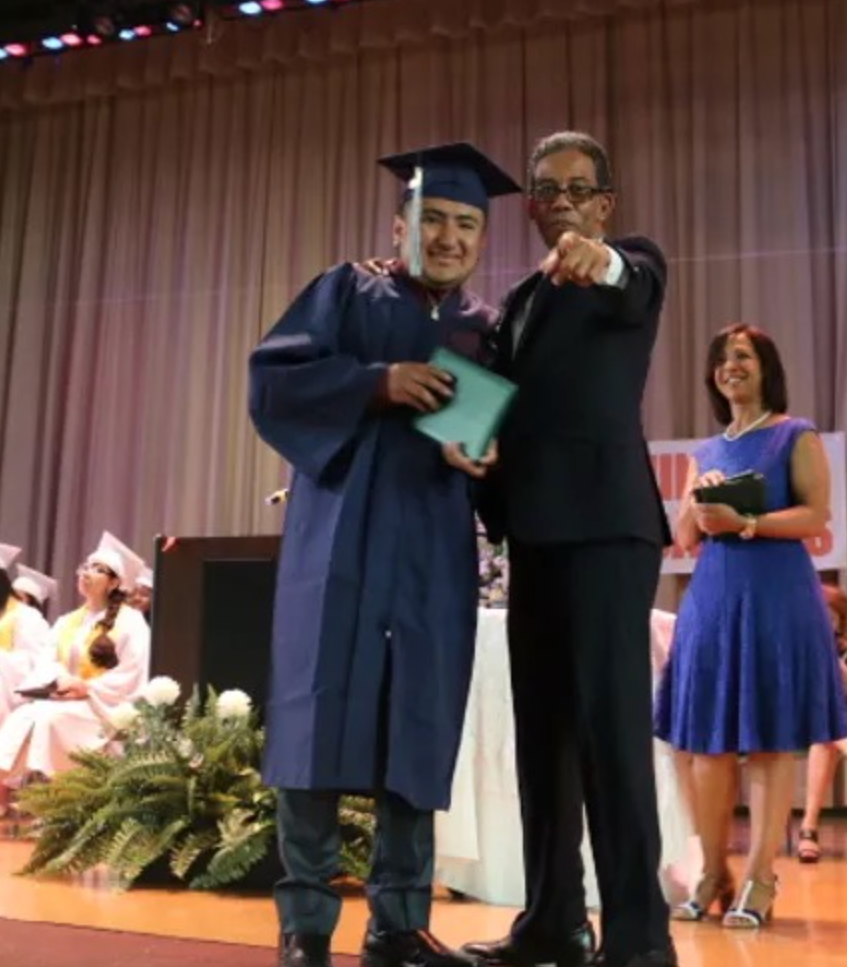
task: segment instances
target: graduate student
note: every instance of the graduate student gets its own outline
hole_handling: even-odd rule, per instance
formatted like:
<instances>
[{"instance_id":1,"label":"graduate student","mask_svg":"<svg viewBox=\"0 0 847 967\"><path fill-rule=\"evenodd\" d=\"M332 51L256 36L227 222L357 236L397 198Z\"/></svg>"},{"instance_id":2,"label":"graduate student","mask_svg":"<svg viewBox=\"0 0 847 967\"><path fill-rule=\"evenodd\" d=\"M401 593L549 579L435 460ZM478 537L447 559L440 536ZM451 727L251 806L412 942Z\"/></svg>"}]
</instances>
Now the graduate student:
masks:
<instances>
[{"instance_id":1,"label":"graduate student","mask_svg":"<svg viewBox=\"0 0 847 967\"><path fill-rule=\"evenodd\" d=\"M266 782L279 788L279 840L285 875L275 892L281 923L280 963L289 967L326 967L341 902L331 883L339 864L338 798L345 790L372 793L376 799L376 842L367 889L371 915L361 958L366 967L461 967L470 959L443 946L428 933L434 853L432 811L447 807L472 667L478 596L476 545L472 500L473 478L483 476L493 461L493 450L475 464L455 446L442 447L415 430L413 416L439 409L453 394L452 377L427 362L438 345L484 362L495 312L464 288L485 246L490 198L519 191L513 180L470 145L460 143L387 158L380 162L408 185L392 229L400 258L387 275L373 276L349 263L331 269L304 289L250 359L250 413L260 436L294 467L278 573L265 770Z\"/></svg>"}]
</instances>

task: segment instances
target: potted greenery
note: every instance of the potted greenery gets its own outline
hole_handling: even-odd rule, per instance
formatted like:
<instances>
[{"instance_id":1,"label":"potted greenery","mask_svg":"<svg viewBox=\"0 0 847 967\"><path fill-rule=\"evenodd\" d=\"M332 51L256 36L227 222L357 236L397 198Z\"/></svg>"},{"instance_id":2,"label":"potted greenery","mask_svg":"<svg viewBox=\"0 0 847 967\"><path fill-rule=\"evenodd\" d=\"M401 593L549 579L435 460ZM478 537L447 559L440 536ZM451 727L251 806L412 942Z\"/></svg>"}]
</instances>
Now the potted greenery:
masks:
<instances>
[{"instance_id":1,"label":"potted greenery","mask_svg":"<svg viewBox=\"0 0 847 967\"><path fill-rule=\"evenodd\" d=\"M152 678L138 701L115 708L110 722L115 736L109 751L75 753L76 767L53 778L50 782L32 785L21 791L19 808L35 817L38 831L34 851L23 872L29 874L80 873L102 863L110 869L119 887L128 888L145 872L165 862L172 876L196 889L214 889L246 881L264 860L277 872L275 830L276 793L262 784L259 766L264 737L249 697L241 690L209 691L203 701L196 690L182 709L178 703L179 685L169 677ZM346 796L341 805L343 873L362 876L372 849L374 818L369 800Z\"/></svg>"}]
</instances>

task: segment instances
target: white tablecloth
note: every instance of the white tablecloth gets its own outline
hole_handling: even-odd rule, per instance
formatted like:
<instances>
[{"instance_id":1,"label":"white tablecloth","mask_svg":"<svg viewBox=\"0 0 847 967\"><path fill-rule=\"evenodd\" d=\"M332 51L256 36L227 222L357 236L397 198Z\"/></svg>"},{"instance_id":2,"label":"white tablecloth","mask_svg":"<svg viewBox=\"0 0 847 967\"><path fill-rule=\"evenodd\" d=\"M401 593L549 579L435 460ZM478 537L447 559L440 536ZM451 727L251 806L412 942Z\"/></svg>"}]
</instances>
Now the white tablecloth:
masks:
<instances>
[{"instance_id":1,"label":"white tablecloth","mask_svg":"<svg viewBox=\"0 0 847 967\"><path fill-rule=\"evenodd\" d=\"M451 810L436 815L436 879L445 886L490 903L522 907L524 902L522 843L514 754L514 734L505 625L506 610L480 609L476 658L464 730L454 781ZM700 865L699 847L694 839L677 782L673 758L666 745L655 742L657 787L663 839L662 878L666 894L674 901L694 884ZM653 612L653 663L655 680L667 657L674 616ZM587 905L597 907L598 895L593 860L587 840L583 843Z\"/></svg>"}]
</instances>

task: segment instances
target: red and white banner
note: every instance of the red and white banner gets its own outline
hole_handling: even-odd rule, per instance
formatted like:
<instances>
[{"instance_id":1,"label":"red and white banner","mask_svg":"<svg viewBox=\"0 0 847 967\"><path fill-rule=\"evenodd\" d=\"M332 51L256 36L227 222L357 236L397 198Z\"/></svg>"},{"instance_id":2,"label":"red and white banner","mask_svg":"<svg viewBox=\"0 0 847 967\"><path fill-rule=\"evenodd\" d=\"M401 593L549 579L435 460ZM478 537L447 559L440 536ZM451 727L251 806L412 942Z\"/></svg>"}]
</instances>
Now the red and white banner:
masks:
<instances>
[{"instance_id":1,"label":"red and white banner","mask_svg":"<svg viewBox=\"0 0 847 967\"><path fill-rule=\"evenodd\" d=\"M832 517L825 532L818 538L806 542L816 568L820 570L835 570L847 566L847 487L845 483L845 433L825 433L820 435L828 456L831 476L831 505ZM675 524L678 503L681 498L688 472L688 456L701 444L701 440L652 441L649 447L661 493L672 528ZM666 550L662 570L666 574L690 573L693 569L698 551L687 553L676 543Z\"/></svg>"}]
</instances>

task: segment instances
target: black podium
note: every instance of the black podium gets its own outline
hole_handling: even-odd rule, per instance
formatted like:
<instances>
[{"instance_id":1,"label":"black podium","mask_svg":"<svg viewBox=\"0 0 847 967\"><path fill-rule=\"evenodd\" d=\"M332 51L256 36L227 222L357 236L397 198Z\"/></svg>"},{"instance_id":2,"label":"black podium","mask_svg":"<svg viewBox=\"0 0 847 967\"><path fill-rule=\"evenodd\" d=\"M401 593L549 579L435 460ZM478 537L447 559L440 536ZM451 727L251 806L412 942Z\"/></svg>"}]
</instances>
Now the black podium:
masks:
<instances>
[{"instance_id":1,"label":"black podium","mask_svg":"<svg viewBox=\"0 0 847 967\"><path fill-rule=\"evenodd\" d=\"M264 705L268 683L275 578L280 536L218 537L157 537L155 542L155 586L152 616L151 675L167 675L179 682L186 697L197 683L203 692L208 684L218 691L237 687L249 694L258 708Z\"/></svg>"}]
</instances>

